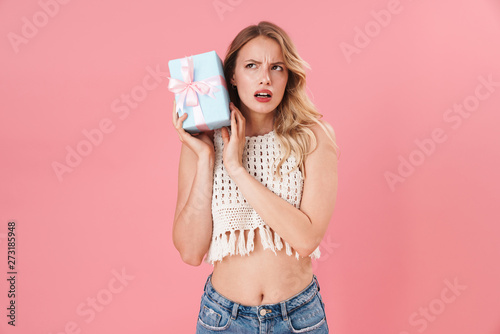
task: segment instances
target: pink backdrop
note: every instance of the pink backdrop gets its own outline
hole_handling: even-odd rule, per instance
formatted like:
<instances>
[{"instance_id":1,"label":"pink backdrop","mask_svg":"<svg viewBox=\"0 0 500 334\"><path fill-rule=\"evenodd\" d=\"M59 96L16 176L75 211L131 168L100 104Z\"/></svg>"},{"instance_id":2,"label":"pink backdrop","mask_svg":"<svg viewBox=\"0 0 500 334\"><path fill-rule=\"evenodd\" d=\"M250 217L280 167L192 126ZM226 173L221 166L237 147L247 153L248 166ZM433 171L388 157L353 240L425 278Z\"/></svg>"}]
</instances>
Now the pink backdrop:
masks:
<instances>
[{"instance_id":1,"label":"pink backdrop","mask_svg":"<svg viewBox=\"0 0 500 334\"><path fill-rule=\"evenodd\" d=\"M243 28L266 18L288 30L302 57L312 65L307 77L311 96L326 120L335 127L340 148L338 200L332 220L321 246L322 258L313 265L322 289L331 333L340 334L500 334L500 257L498 200L500 196L498 134L500 98L500 4L494 0L442 1L381 0L345 2L211 0L179 2L175 5L154 1L1 1L0 5L1 56L0 75L1 120L0 124L1 170L0 217L0 333L194 333L203 286L212 266L190 267L182 262L172 243L171 233L175 204L180 143L171 123L172 95L167 89L168 60L215 49L222 59L230 40ZM7 324L10 283L7 265L8 225L10 221L16 222L15 328Z\"/></svg>"}]
</instances>

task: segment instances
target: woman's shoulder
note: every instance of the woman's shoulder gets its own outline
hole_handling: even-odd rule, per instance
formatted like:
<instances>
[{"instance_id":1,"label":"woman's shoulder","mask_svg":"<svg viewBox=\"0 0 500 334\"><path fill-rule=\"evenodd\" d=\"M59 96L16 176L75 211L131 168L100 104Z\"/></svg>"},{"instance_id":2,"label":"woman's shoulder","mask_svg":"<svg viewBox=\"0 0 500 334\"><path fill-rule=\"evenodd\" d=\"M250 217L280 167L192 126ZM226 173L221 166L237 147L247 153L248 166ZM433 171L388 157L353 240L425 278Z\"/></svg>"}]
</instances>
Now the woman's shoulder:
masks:
<instances>
[{"instance_id":1,"label":"woman's shoulder","mask_svg":"<svg viewBox=\"0 0 500 334\"><path fill-rule=\"evenodd\" d=\"M311 130L314 134L318 142L322 142L326 140L331 142L336 140L335 132L332 125L328 122L325 120L321 120L321 119L317 121L320 123L316 123L310 127ZM329 137L330 135L331 139Z\"/></svg>"},{"instance_id":2,"label":"woman's shoulder","mask_svg":"<svg viewBox=\"0 0 500 334\"><path fill-rule=\"evenodd\" d=\"M215 133L217 130L218 129L213 129L215 130L206 131L206 133L212 141L213 143L214 139Z\"/></svg>"},{"instance_id":3,"label":"woman's shoulder","mask_svg":"<svg viewBox=\"0 0 500 334\"><path fill-rule=\"evenodd\" d=\"M328 154L332 153L339 156L338 147L334 130L332 125L328 122L324 120L318 120L318 122L308 128L313 132L315 139L316 143L311 146L309 150L310 155L321 155Z\"/></svg>"},{"instance_id":4,"label":"woman's shoulder","mask_svg":"<svg viewBox=\"0 0 500 334\"><path fill-rule=\"evenodd\" d=\"M324 120L319 120L326 128L327 130L334 140L336 139L335 136L335 132L333 126L328 122Z\"/></svg>"},{"instance_id":5,"label":"woman's shoulder","mask_svg":"<svg viewBox=\"0 0 500 334\"><path fill-rule=\"evenodd\" d=\"M205 131L204 132L205 134L209 136L213 143L216 136L220 136L220 132L221 130L220 128L216 128L216 129Z\"/></svg>"}]
</instances>

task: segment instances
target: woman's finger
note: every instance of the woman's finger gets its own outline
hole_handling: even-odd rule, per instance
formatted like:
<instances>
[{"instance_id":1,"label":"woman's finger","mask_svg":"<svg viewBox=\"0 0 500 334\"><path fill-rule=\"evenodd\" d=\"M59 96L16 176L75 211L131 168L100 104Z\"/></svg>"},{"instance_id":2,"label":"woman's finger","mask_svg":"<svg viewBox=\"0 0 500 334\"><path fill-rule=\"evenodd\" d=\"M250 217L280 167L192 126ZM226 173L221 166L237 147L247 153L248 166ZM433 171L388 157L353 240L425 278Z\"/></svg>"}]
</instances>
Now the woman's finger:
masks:
<instances>
[{"instance_id":1,"label":"woman's finger","mask_svg":"<svg viewBox=\"0 0 500 334\"><path fill-rule=\"evenodd\" d=\"M173 116L173 122L174 126L175 126L177 122L177 119L176 104L174 99L173 108L173 113L172 118Z\"/></svg>"},{"instance_id":2,"label":"woman's finger","mask_svg":"<svg viewBox=\"0 0 500 334\"><path fill-rule=\"evenodd\" d=\"M235 113L234 107L231 111L231 137L237 134L237 129Z\"/></svg>"},{"instance_id":3,"label":"woman's finger","mask_svg":"<svg viewBox=\"0 0 500 334\"><path fill-rule=\"evenodd\" d=\"M241 113L238 108L237 108L233 105L232 107L235 114L235 118L237 123L238 133L239 134L243 137L245 133L245 119Z\"/></svg>"},{"instance_id":4,"label":"woman's finger","mask_svg":"<svg viewBox=\"0 0 500 334\"><path fill-rule=\"evenodd\" d=\"M240 111L236 108L235 108L237 113L238 121L238 127L242 137L243 138L245 134L245 119Z\"/></svg>"},{"instance_id":5,"label":"woman's finger","mask_svg":"<svg viewBox=\"0 0 500 334\"><path fill-rule=\"evenodd\" d=\"M180 140L183 141L183 137L186 133L182 126L183 122L187 117L187 113L185 113L181 116L179 118L176 108L176 102L174 99L173 108L173 116L172 114L173 120L173 124L178 134Z\"/></svg>"},{"instance_id":6,"label":"woman's finger","mask_svg":"<svg viewBox=\"0 0 500 334\"><path fill-rule=\"evenodd\" d=\"M185 131L182 126L184 121L187 117L187 113L184 113L182 116L177 119L177 123L176 127L178 131Z\"/></svg>"}]
</instances>

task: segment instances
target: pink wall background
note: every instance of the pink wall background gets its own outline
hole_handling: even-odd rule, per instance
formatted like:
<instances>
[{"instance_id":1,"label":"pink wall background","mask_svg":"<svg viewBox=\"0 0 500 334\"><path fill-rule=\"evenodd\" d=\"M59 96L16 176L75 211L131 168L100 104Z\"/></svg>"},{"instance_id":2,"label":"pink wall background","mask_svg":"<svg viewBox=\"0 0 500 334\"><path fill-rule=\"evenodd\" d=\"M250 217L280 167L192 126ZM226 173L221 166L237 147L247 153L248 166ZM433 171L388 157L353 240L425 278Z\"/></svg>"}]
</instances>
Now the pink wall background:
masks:
<instances>
[{"instance_id":1,"label":"pink wall background","mask_svg":"<svg viewBox=\"0 0 500 334\"><path fill-rule=\"evenodd\" d=\"M292 36L302 57L312 65L307 76L311 95L325 119L334 126L342 153L339 163L338 199L332 221L321 246L322 258L313 265L324 296L330 331L336 334L500 334L499 216L497 202L500 197L498 136L500 97L500 3L492 0L456 1L367 0L354 2L256 1L235 0L170 2L70 1L1 1L0 6L1 63L0 68L0 173L0 333L194 333L203 286L212 266L190 267L182 262L171 241L171 230L175 206L180 143L171 123L172 95L167 89L168 60L215 49L222 59L231 40L243 27L265 19L281 25ZM7 325L7 222L16 221L16 328ZM69 150L78 148L88 153L59 179L51 164L64 163ZM85 146L85 130L107 131L90 146ZM164 74L144 90L143 81L155 68ZM215 4L225 3L229 10L218 15ZM415 167L399 167L404 159ZM386 178L401 173L393 184ZM132 94L129 106L123 100ZM484 86L489 77L495 83Z\"/></svg>"}]
</instances>

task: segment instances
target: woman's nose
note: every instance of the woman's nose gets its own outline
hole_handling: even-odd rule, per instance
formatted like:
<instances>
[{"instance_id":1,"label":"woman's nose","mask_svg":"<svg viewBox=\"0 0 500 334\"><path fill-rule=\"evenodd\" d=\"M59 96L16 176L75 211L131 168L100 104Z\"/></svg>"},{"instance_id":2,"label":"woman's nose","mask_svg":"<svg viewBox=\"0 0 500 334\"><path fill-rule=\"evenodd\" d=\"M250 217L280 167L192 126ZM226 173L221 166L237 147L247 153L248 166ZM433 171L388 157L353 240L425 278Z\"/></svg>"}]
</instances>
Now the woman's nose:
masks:
<instances>
[{"instance_id":1,"label":"woman's nose","mask_svg":"<svg viewBox=\"0 0 500 334\"><path fill-rule=\"evenodd\" d=\"M271 81L268 68L263 67L261 71L262 71L261 76L261 83L266 85L271 83Z\"/></svg>"}]
</instances>

